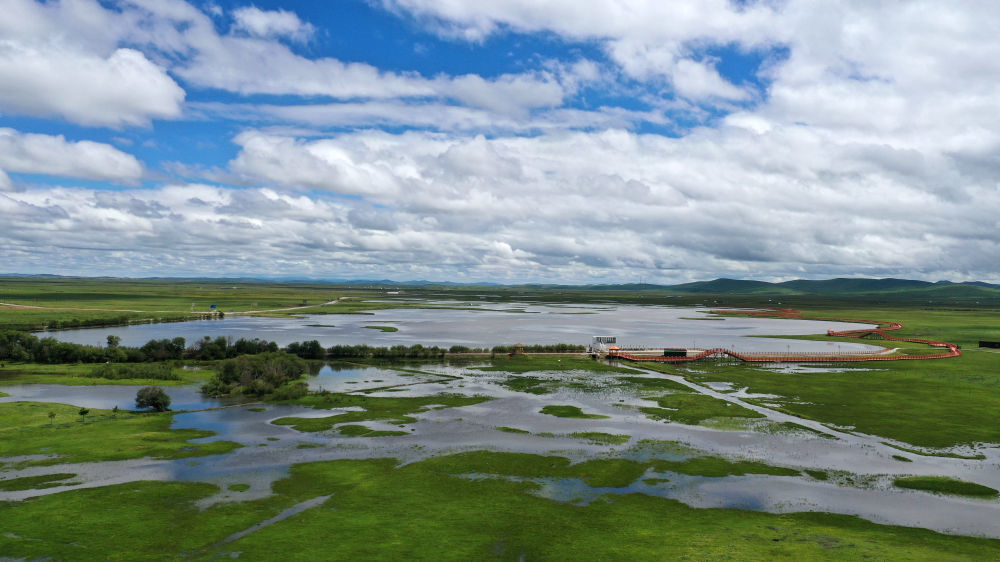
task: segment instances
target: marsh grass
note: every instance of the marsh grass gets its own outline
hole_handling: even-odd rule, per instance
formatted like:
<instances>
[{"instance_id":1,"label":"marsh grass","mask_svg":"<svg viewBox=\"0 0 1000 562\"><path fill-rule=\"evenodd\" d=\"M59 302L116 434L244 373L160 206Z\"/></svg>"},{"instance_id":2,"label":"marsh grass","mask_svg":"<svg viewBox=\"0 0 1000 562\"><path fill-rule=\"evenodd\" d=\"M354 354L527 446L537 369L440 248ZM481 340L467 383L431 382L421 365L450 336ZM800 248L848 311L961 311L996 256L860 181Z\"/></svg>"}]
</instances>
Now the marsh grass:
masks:
<instances>
[{"instance_id":1,"label":"marsh grass","mask_svg":"<svg viewBox=\"0 0 1000 562\"><path fill-rule=\"evenodd\" d=\"M898 487L946 494L981 497L997 497L1000 492L995 489L985 486L946 477L934 476L913 476L911 477L903 477L894 479L893 484Z\"/></svg>"},{"instance_id":2,"label":"marsh grass","mask_svg":"<svg viewBox=\"0 0 1000 562\"><path fill-rule=\"evenodd\" d=\"M596 444L609 445L618 445L630 442L631 436L627 435L603 433L604 432L576 432L571 434L572 437L589 441Z\"/></svg>"},{"instance_id":3,"label":"marsh grass","mask_svg":"<svg viewBox=\"0 0 1000 562\"><path fill-rule=\"evenodd\" d=\"M416 397L379 397L351 394L331 393L323 395L310 395L291 402L302 405L325 409L350 407L355 406L365 408L361 411L352 411L325 417L313 418L287 417L278 419L271 422L277 425L288 425L299 431L308 432L326 431L339 424L369 421L382 421L400 425L412 423L418 420L412 415L429 410L432 407L456 407L477 404L491 399L479 396L473 397L445 394Z\"/></svg>"},{"instance_id":4,"label":"marsh grass","mask_svg":"<svg viewBox=\"0 0 1000 562\"><path fill-rule=\"evenodd\" d=\"M0 480L0 490L7 491L13 491L48 488L61 486L70 484L64 481L75 477L76 473L53 473L53 474L16 478L4 480Z\"/></svg>"},{"instance_id":5,"label":"marsh grass","mask_svg":"<svg viewBox=\"0 0 1000 562\"><path fill-rule=\"evenodd\" d=\"M541 413L558 417L584 419L606 419L610 416L595 414L585 414L579 407L567 405L546 405L539 411Z\"/></svg>"},{"instance_id":6,"label":"marsh grass","mask_svg":"<svg viewBox=\"0 0 1000 562\"><path fill-rule=\"evenodd\" d=\"M196 503L220 491L211 484L183 482L139 482L65 492L16 503L0 503L4 532L0 537L0 551L11 558L81 559L95 553L105 559L170 558L223 558L239 552L242 559L432 559L436 560L545 559L803 559L995 559L1000 557L1000 541L948 535L915 528L882 526L850 516L815 513L774 514L730 509L697 509L669 499L638 494L607 496L580 506L535 496L537 484L496 478L462 478L455 475L491 474L531 478L582 478L597 486L622 484L640 477L644 463L620 462L570 463L566 458L482 451L423 460L400 467L396 459L341 460L293 465L287 478L274 483L271 497L240 502L223 502L201 510ZM305 500L332 494L322 505L263 528L229 544L220 544L223 539L268 519Z\"/></svg>"}]
</instances>

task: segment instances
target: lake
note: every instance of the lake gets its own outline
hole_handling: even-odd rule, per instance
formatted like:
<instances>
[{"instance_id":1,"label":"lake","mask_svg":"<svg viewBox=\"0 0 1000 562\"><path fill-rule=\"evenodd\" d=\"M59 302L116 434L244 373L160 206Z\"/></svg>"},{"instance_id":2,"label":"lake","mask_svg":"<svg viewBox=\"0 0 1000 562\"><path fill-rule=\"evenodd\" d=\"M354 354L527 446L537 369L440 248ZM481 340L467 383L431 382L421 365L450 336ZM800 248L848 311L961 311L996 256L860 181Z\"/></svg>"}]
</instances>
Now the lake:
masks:
<instances>
[{"instance_id":1,"label":"lake","mask_svg":"<svg viewBox=\"0 0 1000 562\"><path fill-rule=\"evenodd\" d=\"M203 337L260 338L284 346L292 342L317 340L324 346L365 344L375 346L404 345L490 347L497 345L562 343L588 345L594 335L616 336L621 346L664 347L723 347L739 351L770 351L782 350L819 352L872 350L878 348L864 344L764 339L745 336L813 334L822 334L832 327L838 330L872 328L867 324L768 318L718 318L707 315L705 309L685 307L606 305L472 304L433 302L434 308L415 308L380 310L359 314L304 315L299 317L275 318L230 315L223 319L42 332L37 335L80 344L104 345L108 335L120 336L122 346L140 346L152 339L183 337L189 345ZM365 326L391 326L399 331L387 332Z\"/></svg>"}]
</instances>

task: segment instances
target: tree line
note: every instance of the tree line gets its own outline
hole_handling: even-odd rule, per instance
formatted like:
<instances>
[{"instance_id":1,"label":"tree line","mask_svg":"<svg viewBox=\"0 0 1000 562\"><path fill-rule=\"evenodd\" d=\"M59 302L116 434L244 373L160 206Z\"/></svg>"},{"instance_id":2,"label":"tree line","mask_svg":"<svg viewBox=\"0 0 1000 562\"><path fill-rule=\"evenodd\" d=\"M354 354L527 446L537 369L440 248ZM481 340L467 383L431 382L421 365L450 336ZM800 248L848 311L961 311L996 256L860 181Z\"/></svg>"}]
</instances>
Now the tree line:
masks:
<instances>
[{"instance_id":1,"label":"tree line","mask_svg":"<svg viewBox=\"0 0 1000 562\"><path fill-rule=\"evenodd\" d=\"M475 353L508 354L518 351L533 353L555 353L584 351L584 346L567 344L496 346L489 349L469 347L458 345L447 348L420 345L381 347L365 345L334 345L325 349L317 340L292 343L282 348L275 343L256 338L242 338L235 340L221 336L214 338L206 336L189 345L185 338L154 339L139 347L121 346L118 336L108 335L106 347L63 342L51 337L40 338L31 333L13 330L0 331L0 360L49 364L82 363L149 363L173 360L224 360L243 356L282 351L303 359L318 360L343 358L389 360L412 359L442 359L446 354Z\"/></svg>"}]
</instances>

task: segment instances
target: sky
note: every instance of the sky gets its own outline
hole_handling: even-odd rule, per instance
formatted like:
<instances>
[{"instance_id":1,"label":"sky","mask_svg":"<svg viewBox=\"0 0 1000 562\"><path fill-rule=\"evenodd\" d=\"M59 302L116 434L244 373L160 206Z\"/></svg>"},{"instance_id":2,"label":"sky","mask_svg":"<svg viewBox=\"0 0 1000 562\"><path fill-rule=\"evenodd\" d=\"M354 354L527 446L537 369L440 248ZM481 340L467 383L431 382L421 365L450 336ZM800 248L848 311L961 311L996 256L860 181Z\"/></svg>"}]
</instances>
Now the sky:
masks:
<instances>
[{"instance_id":1,"label":"sky","mask_svg":"<svg viewBox=\"0 0 1000 562\"><path fill-rule=\"evenodd\" d=\"M872 277L1000 281L1000 1L847 0L338 0L326 2L135 0L0 1L0 273L118 276L278 277L516 283L678 283L722 277L770 280Z\"/></svg>"}]
</instances>

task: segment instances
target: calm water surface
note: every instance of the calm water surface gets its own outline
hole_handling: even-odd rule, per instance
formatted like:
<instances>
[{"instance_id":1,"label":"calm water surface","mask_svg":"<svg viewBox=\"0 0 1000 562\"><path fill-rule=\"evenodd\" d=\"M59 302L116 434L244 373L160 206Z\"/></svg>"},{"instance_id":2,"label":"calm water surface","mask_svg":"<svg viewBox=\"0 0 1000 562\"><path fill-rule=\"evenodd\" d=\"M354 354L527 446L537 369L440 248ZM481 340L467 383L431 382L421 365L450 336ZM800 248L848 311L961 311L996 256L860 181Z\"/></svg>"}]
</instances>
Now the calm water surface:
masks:
<instances>
[{"instance_id":1,"label":"calm water surface","mask_svg":"<svg viewBox=\"0 0 1000 562\"><path fill-rule=\"evenodd\" d=\"M473 310L439 309L409 309L381 310L364 314L310 315L297 318L273 318L230 316L220 320L202 320L179 323L147 324L119 327L42 332L38 334L80 344L103 345L108 335L118 335L123 345L140 346L152 339L183 337L189 344L203 337L261 338L283 346L293 342L317 340L324 346L366 344L376 346L408 345L489 347L514 343L539 344L565 343L587 345L595 334L617 336L619 345L659 347L722 347L743 351L789 350L798 351L830 351L876 349L863 344L746 338L755 335L822 334L832 327L840 330L872 327L861 324L783 319L744 318L691 319L710 317L697 308L679 307L615 305L515 305L479 305ZM393 326L398 332L383 332L365 326ZM454 306L473 306L467 303L450 303Z\"/></svg>"}]
</instances>

